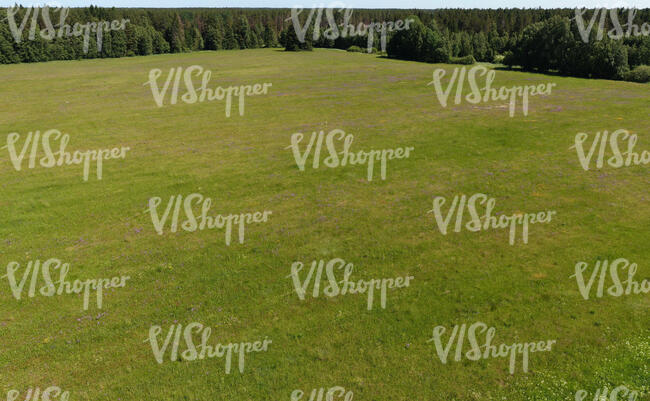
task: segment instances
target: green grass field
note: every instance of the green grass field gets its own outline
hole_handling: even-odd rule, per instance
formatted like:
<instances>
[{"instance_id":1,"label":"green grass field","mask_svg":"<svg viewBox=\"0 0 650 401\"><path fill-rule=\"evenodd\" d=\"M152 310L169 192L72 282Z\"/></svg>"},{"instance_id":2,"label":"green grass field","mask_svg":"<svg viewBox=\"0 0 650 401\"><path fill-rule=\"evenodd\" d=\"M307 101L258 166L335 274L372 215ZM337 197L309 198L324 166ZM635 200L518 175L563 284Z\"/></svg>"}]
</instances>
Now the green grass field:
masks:
<instances>
[{"instance_id":1,"label":"green grass field","mask_svg":"<svg viewBox=\"0 0 650 401\"><path fill-rule=\"evenodd\" d=\"M13 296L7 277L0 279L0 398L15 388L23 399L28 388L55 386L70 392L70 400L290 400L293 390L303 390L307 401L313 388L340 386L354 393L354 400L526 400L547 401L574 400L576 391L586 389L590 401L598 388L623 385L642 394L638 400L650 401L650 294L582 298L573 277L575 264L584 260L591 269L597 260L625 258L638 264L637 281L650 280L650 171L647 165L583 170L573 147L575 134L626 129L640 138L634 151L650 150L650 85L582 79L497 70L496 86L556 83L551 96L530 98L529 115L510 118L502 102L441 106L430 83L433 69L457 67L394 60L333 50L295 53L263 49L0 66L0 147L9 133L21 133L20 146L29 131L56 129L70 135L69 151L130 146L125 159L104 161L103 178L83 181L82 166L13 169L7 148L0 150L0 276L11 261L20 263L19 277L29 261L57 258L70 264L69 280L131 276L125 287L105 290L103 307L84 310L82 294L26 297L29 280L20 301ZM496 211L507 213L557 210L551 223L531 225L528 244L508 245L508 229L441 234L431 211L434 197L480 193L496 198ZM245 115L225 118L223 101L157 106L146 83L150 69L161 68L163 81L171 67L198 65L213 71L210 87L271 82L269 95L246 97ZM272 210L268 223L246 225L245 242L225 245L223 229L157 234L147 209L150 197L162 197L164 209L171 195L196 193L212 198L211 215ZM289 276L293 262L305 263L338 258L354 264L353 280L415 276L408 288L388 290L386 308L367 310L365 294L299 299ZM415 147L409 158L389 161L386 180L367 180L364 166L325 168L299 170L289 147L293 133L305 133L302 149L312 132L335 129L354 135L353 151ZM246 354L245 370L225 373L224 358L184 361L157 363L147 339L151 325L161 325L163 338L173 323L199 322L212 328L211 344L272 339L268 351ZM430 339L435 328L480 322L496 328L495 344L555 340L552 352L531 353L528 372L509 373L507 358L441 362Z\"/></svg>"}]
</instances>

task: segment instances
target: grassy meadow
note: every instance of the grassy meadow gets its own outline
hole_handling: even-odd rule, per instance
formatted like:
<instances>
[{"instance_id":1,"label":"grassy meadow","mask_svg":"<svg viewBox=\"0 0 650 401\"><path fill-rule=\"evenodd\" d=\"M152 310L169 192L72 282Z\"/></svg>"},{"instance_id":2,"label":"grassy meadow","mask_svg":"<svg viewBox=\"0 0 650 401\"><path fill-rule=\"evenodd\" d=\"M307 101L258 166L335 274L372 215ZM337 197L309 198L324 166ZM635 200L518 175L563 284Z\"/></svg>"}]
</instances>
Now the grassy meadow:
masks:
<instances>
[{"instance_id":1,"label":"grassy meadow","mask_svg":"<svg viewBox=\"0 0 650 401\"><path fill-rule=\"evenodd\" d=\"M7 148L0 149L0 276L11 261L20 263L20 276L29 260L57 258L70 264L69 280L131 276L125 287L105 290L103 307L83 310L82 294L13 298L7 278L0 279L0 400L13 388L23 395L29 388L55 386L70 392L70 400L122 401L163 400L290 400L293 390L303 390L307 401L313 388L340 386L353 392L355 401L496 400L573 401L577 390L587 390L591 401L597 389L624 385L641 393L639 400L650 401L650 298L648 294L582 298L573 275L576 262L588 262L590 273L596 260L626 258L638 264L637 281L650 279L650 171L647 165L583 170L573 147L575 134L626 129L640 138L634 151L650 150L650 86L624 82L592 80L498 70L495 86L556 84L550 96L531 96L528 116L523 116L519 102L513 118L502 102L440 106L431 84L433 69L458 66L425 64L333 50L298 53L259 49L0 66L0 147L9 133L21 133L20 146L29 131L56 129L71 136L67 151L130 147L125 159L104 161L102 179L83 180L81 166L13 168ZM496 198L497 213L558 211L550 223L530 225L528 243L508 244L508 229L440 234L431 210L434 197L481 193ZM196 193L212 198L211 215L271 210L268 223L246 225L245 242L225 245L223 229L157 234L147 209L150 197L162 197L164 209L171 195ZM151 325L161 325L163 338L173 323L199 322L213 329L209 344L272 339L268 351L246 354L245 371L225 374L223 358L157 363L147 340ZM338 258L354 264L353 280L415 276L408 289L388 290L386 308L367 310L365 294L298 299L290 277L292 262L304 262L306 271L313 260ZM171 68L195 65L213 71L209 87L272 82L268 95L246 97L245 116L239 116L237 105L226 119L223 101L156 106L147 82L150 69L162 69L161 83ZM531 353L527 374L518 359L516 373L509 374L507 358L441 362L430 339L435 326L451 327L480 321L496 328L495 344L556 339L552 352ZM305 171L299 171L289 146L292 133L304 133L303 150L312 132L335 129L354 135L353 151L415 147L409 159L388 161L387 178L367 181L365 165L312 169L310 156Z\"/></svg>"}]
</instances>

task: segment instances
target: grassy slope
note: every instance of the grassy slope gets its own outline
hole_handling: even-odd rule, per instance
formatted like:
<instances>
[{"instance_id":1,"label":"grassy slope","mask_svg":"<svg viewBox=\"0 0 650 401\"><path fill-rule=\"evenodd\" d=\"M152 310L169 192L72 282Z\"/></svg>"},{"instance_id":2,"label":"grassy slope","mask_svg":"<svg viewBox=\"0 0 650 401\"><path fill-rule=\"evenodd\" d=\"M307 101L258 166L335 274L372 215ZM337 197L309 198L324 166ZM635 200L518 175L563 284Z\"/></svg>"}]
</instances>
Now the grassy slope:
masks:
<instances>
[{"instance_id":1,"label":"grassy slope","mask_svg":"<svg viewBox=\"0 0 650 401\"><path fill-rule=\"evenodd\" d=\"M436 66L326 50L294 55L271 49L22 65L0 66L0 130L1 134L56 128L71 135L70 150L130 145L126 160L106 162L103 181L82 182L80 166L14 171L5 149L0 155L0 264L55 257L71 262L73 279L132 275L126 288L107 293L102 318L96 308L83 312L79 295L15 300L5 278L0 283L0 391L57 385L72 392L72 400L289 400L292 390L340 385L353 391L357 400L572 400L576 390L623 384L638 389L649 385L649 299L646 294L583 300L571 275L576 262L621 257L640 263L637 280L650 277L648 167L583 171L571 146L576 133L624 128L639 135L637 150L650 149L648 85L589 80L499 71L496 84L506 86L556 82L552 97L531 97L529 115L512 118L496 103L441 107L428 83ZM213 327L212 341L252 341L267 335L274 341L268 353L248 354L245 373L224 374L223 359L157 364L146 340L150 325L197 321ZM557 210L553 223L531 226L529 244L509 245L506 230L440 234L429 211L433 197L481 192L497 198L497 212ZM272 209L270 223L248 226L245 244L224 245L223 230L156 234L145 210L149 197L195 192L214 198L213 214ZM412 287L390 292L386 309L365 310L365 296L352 295L299 301L287 276L291 262L339 257L355 264L354 279L415 275ZM415 146L412 158L389 163L388 180L366 182L364 166L298 171L288 146L291 133L339 128L355 135L354 150ZM150 69L195 65L213 70L212 85L273 82L270 95L247 98L246 115L225 119L223 102L157 107L145 82ZM553 352L532 354L529 373L509 374L506 359L441 364L429 339L433 327L482 321L497 328L496 343L558 339Z\"/></svg>"}]
</instances>

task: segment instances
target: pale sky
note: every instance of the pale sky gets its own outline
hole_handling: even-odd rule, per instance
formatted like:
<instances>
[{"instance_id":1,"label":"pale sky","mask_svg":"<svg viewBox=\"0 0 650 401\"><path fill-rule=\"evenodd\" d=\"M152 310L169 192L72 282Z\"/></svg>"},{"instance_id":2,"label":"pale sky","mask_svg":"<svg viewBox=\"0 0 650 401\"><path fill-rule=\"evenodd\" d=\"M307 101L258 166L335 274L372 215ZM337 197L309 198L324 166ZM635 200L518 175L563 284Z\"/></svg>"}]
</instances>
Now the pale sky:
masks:
<instances>
[{"instance_id":1,"label":"pale sky","mask_svg":"<svg viewBox=\"0 0 650 401\"><path fill-rule=\"evenodd\" d=\"M650 0L450 0L353 0L345 1L339 0L338 4L343 3L348 8L416 8L420 9L453 8L566 8L584 7L593 8L599 7L616 8L650 8ZM277 8L291 8L295 6L301 6L308 8L323 6L327 7L333 0L21 0L0 0L0 6L7 7L17 2L25 6L36 5L45 5L69 7L80 7L92 4L104 7L140 7L163 8L192 7L218 8L227 7L247 7L260 8L264 7Z\"/></svg>"}]
</instances>

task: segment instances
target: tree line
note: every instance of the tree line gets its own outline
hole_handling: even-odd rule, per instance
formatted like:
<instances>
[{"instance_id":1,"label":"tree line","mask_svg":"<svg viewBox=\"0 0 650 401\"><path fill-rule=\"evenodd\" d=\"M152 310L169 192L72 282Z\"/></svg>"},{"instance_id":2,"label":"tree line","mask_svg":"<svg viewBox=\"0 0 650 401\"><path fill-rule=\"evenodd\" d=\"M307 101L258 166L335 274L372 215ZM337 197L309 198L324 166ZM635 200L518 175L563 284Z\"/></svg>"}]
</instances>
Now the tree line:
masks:
<instances>
[{"instance_id":1,"label":"tree line","mask_svg":"<svg viewBox=\"0 0 650 401\"><path fill-rule=\"evenodd\" d=\"M404 18L413 19L410 29L394 33L389 39L387 53L388 57L433 63L450 63L471 64L477 61L504 64L510 67L520 67L527 71L552 72L579 77L613 79L625 79L643 82L650 82L650 9L638 10L633 16L633 26L627 36L629 15L626 10L608 11L604 14L593 10L582 15L583 27L581 32L574 9L553 10L494 10L439 10L431 12L420 11ZM317 40L310 40L310 34L306 35L307 44L297 45L295 35L289 32L287 50L298 50L312 47L332 47L355 50L363 47L367 40L365 36L342 38L330 41L321 37ZM591 20L595 22L591 29L587 29ZM614 21L612 14L619 14Z\"/></svg>"},{"instance_id":2,"label":"tree line","mask_svg":"<svg viewBox=\"0 0 650 401\"><path fill-rule=\"evenodd\" d=\"M603 25L602 29L595 26L590 30L586 29L591 18L586 18L582 32L577 23L563 12L526 26L521 32L501 32L493 26L486 32L450 32L448 28L440 29L434 19L425 24L418 20L409 31L398 32L391 40L387 50L390 57L420 61L444 63L468 57L478 61L500 63L513 67L517 66L527 71L548 72L557 72L565 75L590 78L623 79L645 82L650 81L650 14L647 9L644 14L636 15L638 30L632 28L630 37L626 35L627 27L618 28L612 23ZM646 35L640 28L646 20L649 29Z\"/></svg>"},{"instance_id":3,"label":"tree line","mask_svg":"<svg viewBox=\"0 0 650 401\"><path fill-rule=\"evenodd\" d=\"M526 70L553 71L578 76L619 79L636 66L650 65L650 36L646 35L614 40L607 37L595 41L596 29L591 30L592 39L585 43L577 29L574 9L442 9L436 10L354 9L349 24L415 19L409 30L389 33L387 51L389 57L429 62L446 62L473 59L479 61L504 63L511 66L520 66ZM367 36L338 37L330 40L323 34L313 40L313 21L303 42L298 40L292 21L290 9L250 9L232 8L210 9L135 9L90 7L70 9L65 23L70 24L129 19L124 29L105 32L98 48L96 35L91 34L85 47L83 36L66 36L49 39L37 34L29 40L31 17L25 18L31 9L18 7L13 18L17 25L26 20L21 40L17 41L10 27L6 9L0 10L0 64L93 58L107 58L207 50L224 50L282 46L289 50L306 50L312 47L325 47L344 49L357 46L363 49L367 46ZM637 10L635 18L638 24L650 21L650 9ZM344 24L344 13L338 10L334 13L337 24ZM40 17L36 22L38 30L47 27ZM327 29L327 20L324 15L320 23L323 29ZM300 18L304 24L309 10L304 10ZM606 18L605 29L612 29L612 22ZM596 10L584 16L587 22ZM379 40L375 37L374 46L378 47Z\"/></svg>"}]
</instances>

